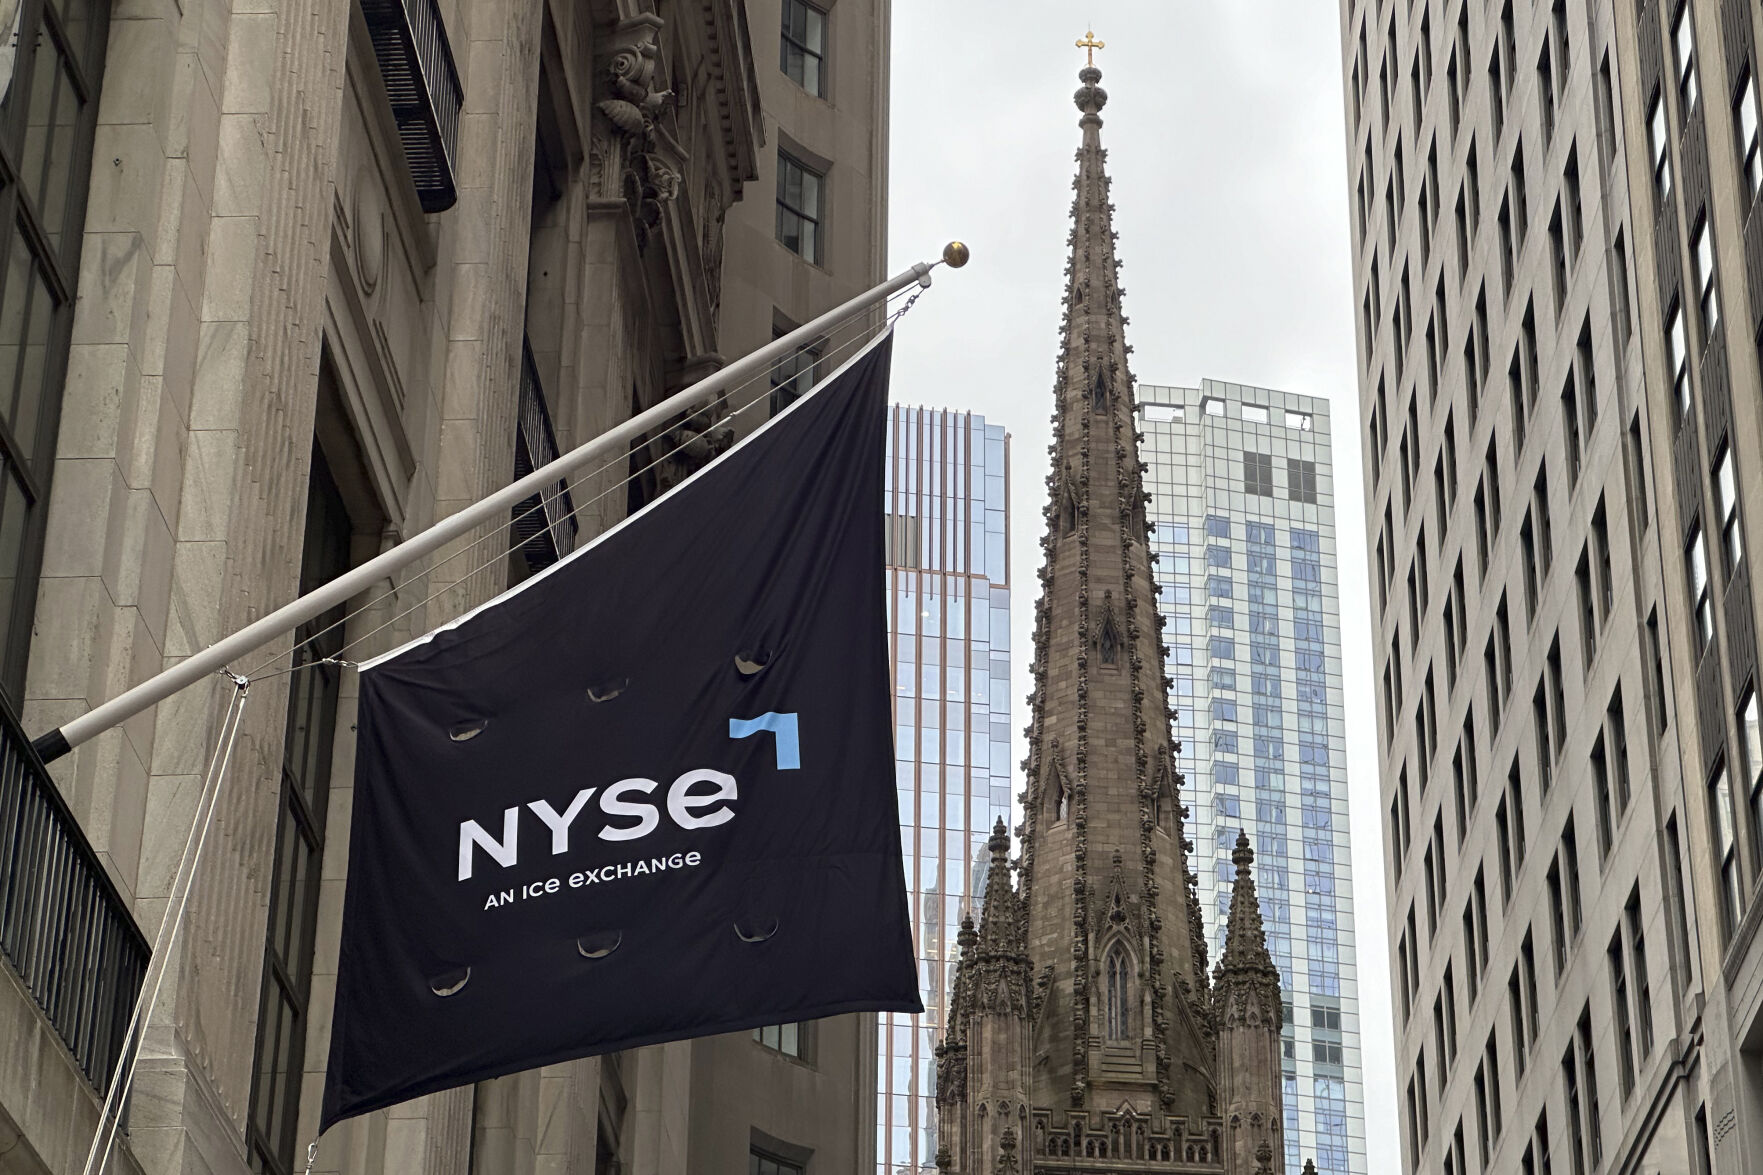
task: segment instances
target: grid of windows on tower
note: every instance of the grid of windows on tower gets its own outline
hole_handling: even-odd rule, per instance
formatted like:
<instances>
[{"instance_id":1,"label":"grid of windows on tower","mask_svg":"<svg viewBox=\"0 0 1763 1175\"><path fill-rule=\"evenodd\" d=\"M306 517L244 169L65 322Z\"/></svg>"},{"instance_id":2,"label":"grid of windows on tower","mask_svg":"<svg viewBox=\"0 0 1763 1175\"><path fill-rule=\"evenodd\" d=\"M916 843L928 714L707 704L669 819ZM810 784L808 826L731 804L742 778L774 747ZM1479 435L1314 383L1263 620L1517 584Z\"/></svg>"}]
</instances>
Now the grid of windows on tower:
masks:
<instances>
[{"instance_id":1,"label":"grid of windows on tower","mask_svg":"<svg viewBox=\"0 0 1763 1175\"><path fill-rule=\"evenodd\" d=\"M1194 855L1213 958L1221 950L1234 872L1229 856L1239 830L1247 830L1257 853L1257 885L1267 940L1287 1003L1282 1047L1288 1169L1313 1156L1319 1172L1343 1175L1365 1171L1363 1104L1347 829L1347 797L1330 431L1325 401L1209 380L1201 389L1140 386L1138 393L1159 607L1165 618L1165 657Z\"/></svg>"},{"instance_id":2,"label":"grid of windows on tower","mask_svg":"<svg viewBox=\"0 0 1763 1175\"><path fill-rule=\"evenodd\" d=\"M1006 560L1007 439L1002 428L970 414L896 406L890 410L885 533L894 694L897 786L904 863L925 1014L881 1016L878 1049L877 1174L933 1170L938 1146L935 1047L944 1026L944 1005L959 952L957 938L964 913L978 918L989 855L986 844L996 819L1010 820L1010 596Z\"/></svg>"}]
</instances>

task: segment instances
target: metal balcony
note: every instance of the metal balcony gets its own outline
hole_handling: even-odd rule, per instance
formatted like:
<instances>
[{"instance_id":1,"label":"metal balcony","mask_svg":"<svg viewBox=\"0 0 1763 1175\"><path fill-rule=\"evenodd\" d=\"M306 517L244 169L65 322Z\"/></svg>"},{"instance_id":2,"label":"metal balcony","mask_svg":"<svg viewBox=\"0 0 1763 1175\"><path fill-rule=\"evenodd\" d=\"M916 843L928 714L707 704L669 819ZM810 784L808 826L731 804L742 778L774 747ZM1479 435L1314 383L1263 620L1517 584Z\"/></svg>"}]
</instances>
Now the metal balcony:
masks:
<instances>
[{"instance_id":1,"label":"metal balcony","mask_svg":"<svg viewBox=\"0 0 1763 1175\"><path fill-rule=\"evenodd\" d=\"M104 1095L125 1042L129 1019L149 960L150 947L15 718L0 705L0 953L19 976L98 1094Z\"/></svg>"},{"instance_id":2,"label":"metal balcony","mask_svg":"<svg viewBox=\"0 0 1763 1175\"><path fill-rule=\"evenodd\" d=\"M513 510L511 546L520 551L534 571L547 567L574 550L579 530L567 481L559 480L554 486L519 503ZM560 456L548 407L529 344L523 337L523 346L515 468L516 481Z\"/></svg>"},{"instance_id":3,"label":"metal balcony","mask_svg":"<svg viewBox=\"0 0 1763 1175\"><path fill-rule=\"evenodd\" d=\"M436 0L361 0L361 7L419 201L425 213L451 208L457 199L455 153L463 91Z\"/></svg>"}]
</instances>

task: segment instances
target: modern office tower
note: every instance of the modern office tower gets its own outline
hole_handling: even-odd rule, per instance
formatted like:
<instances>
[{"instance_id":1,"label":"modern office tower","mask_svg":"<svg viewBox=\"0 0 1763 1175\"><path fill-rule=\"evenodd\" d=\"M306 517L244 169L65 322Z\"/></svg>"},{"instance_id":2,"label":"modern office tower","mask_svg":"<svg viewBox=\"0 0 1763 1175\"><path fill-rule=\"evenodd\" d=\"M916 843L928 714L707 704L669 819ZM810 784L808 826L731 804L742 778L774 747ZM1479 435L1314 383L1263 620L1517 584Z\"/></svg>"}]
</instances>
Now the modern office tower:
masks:
<instances>
[{"instance_id":1,"label":"modern office tower","mask_svg":"<svg viewBox=\"0 0 1763 1175\"><path fill-rule=\"evenodd\" d=\"M1239 831L1247 829L1258 853L1257 885L1269 952L1281 974L1285 1014L1282 1034L1286 1169L1295 1172L1312 1156L1320 1175L1364 1175L1367 1169L1349 830L1330 414L1327 400L1209 380L1197 389L1138 384L1138 416L1145 467L1170 692L1201 906L1210 916L1211 952L1221 954L1235 875L1232 854Z\"/></svg>"},{"instance_id":2,"label":"modern office tower","mask_svg":"<svg viewBox=\"0 0 1763 1175\"><path fill-rule=\"evenodd\" d=\"M906 880L911 896L924 1015L885 1014L881 1017L876 1148L878 1175L911 1175L934 1170L938 1147L935 1049L953 976L959 920L983 897L988 837L996 818L1010 819L1010 589L1008 573L1008 434L973 413L896 406L891 408L887 511L888 571L895 690L898 791Z\"/></svg>"},{"instance_id":3,"label":"modern office tower","mask_svg":"<svg viewBox=\"0 0 1763 1175\"><path fill-rule=\"evenodd\" d=\"M1763 450L1757 330L1763 311L1763 223L1759 203L1756 5L1706 0L1613 4L1479 0L1402 5L1346 0L1341 5L1374 637L1403 1159L1411 1171L1746 1171L1763 1167L1763 946L1756 935L1763 864L1763 752L1758 733L1756 618L1745 522L1763 508L1756 462Z\"/></svg>"}]
</instances>

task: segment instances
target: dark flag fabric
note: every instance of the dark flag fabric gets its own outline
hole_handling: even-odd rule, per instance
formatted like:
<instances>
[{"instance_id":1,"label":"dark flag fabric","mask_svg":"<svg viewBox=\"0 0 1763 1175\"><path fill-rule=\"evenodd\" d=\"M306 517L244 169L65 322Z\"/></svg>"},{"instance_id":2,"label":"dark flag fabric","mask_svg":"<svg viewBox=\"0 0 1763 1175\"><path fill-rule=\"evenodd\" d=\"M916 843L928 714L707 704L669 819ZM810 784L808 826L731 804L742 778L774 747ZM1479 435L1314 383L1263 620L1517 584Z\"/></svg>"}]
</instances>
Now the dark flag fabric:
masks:
<instances>
[{"instance_id":1,"label":"dark flag fabric","mask_svg":"<svg viewBox=\"0 0 1763 1175\"><path fill-rule=\"evenodd\" d=\"M827 381L713 463L576 554L455 623L362 667L348 876L322 1125L432 1092L568 1059L666 1041L853 1012L921 1012L901 858L887 665L882 500L891 333L883 334Z\"/></svg>"}]
</instances>

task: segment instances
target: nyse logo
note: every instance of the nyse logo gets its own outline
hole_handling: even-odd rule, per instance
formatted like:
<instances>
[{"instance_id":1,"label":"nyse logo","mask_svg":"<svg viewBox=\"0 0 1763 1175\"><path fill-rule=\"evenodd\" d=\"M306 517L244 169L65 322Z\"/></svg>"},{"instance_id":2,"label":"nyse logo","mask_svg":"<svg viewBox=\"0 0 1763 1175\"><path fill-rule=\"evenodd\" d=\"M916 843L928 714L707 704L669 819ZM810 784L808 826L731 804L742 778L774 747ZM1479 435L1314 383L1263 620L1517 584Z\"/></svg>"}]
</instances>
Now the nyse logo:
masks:
<instances>
[{"instance_id":1,"label":"nyse logo","mask_svg":"<svg viewBox=\"0 0 1763 1175\"><path fill-rule=\"evenodd\" d=\"M597 795L600 824L596 838L610 842L635 841L652 834L661 824L661 808L657 805L659 781L640 777L623 779L603 789L592 787L579 789L560 812L548 799L539 799L503 810L499 836L476 820L461 821L458 846L458 881L471 880L479 849L503 869L519 863L522 827L533 822L522 818L523 809L538 821L540 838L548 833L552 856L569 853L573 826ZM685 771L666 789L664 805L668 818L682 830L714 828L731 821L737 813L728 805L739 798L738 781L729 773L706 768ZM730 719L729 737L740 740L766 731L775 735L775 759L777 770L800 770L798 714L769 712L752 719Z\"/></svg>"}]
</instances>

